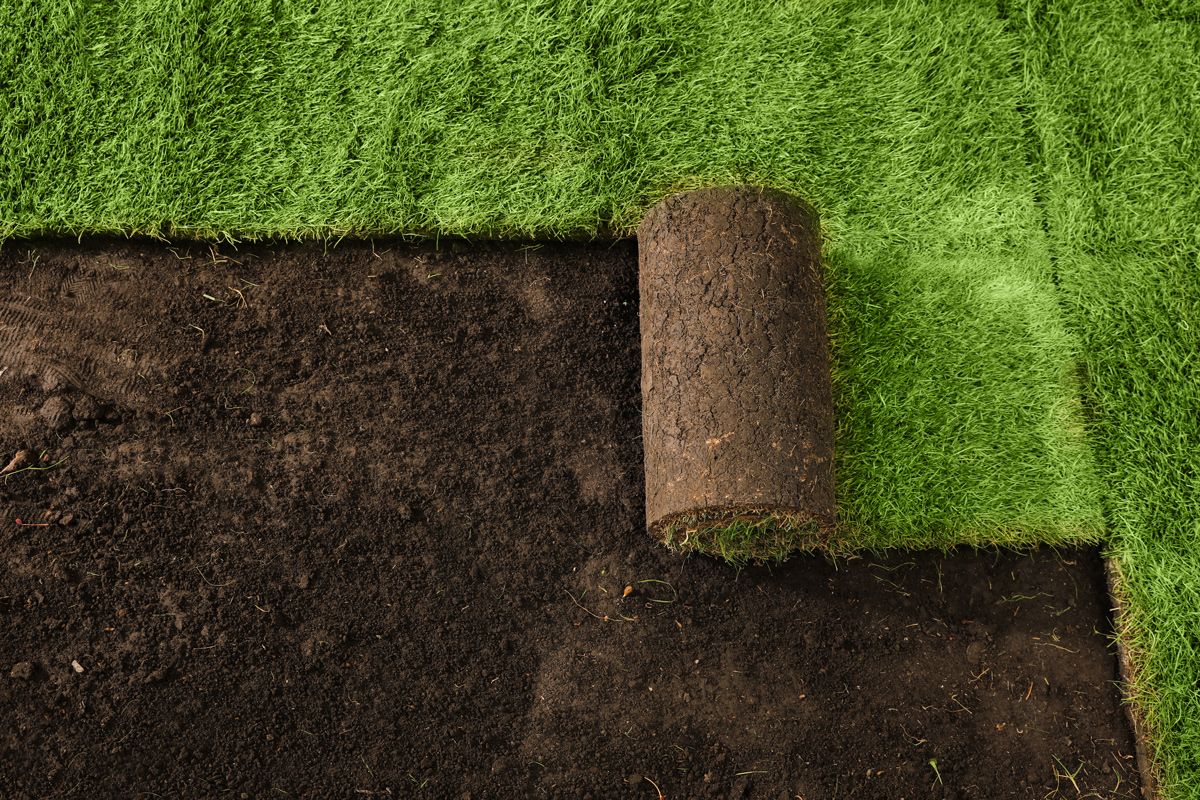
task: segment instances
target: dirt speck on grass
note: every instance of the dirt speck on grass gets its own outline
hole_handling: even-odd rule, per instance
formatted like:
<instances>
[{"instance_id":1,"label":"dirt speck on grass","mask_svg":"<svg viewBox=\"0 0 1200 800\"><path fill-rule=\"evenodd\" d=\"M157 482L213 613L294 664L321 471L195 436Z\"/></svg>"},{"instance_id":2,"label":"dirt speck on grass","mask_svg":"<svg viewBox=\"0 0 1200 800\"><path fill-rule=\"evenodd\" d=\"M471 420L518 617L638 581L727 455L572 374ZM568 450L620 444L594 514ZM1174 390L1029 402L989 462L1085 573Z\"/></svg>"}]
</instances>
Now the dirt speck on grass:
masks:
<instances>
[{"instance_id":1,"label":"dirt speck on grass","mask_svg":"<svg viewBox=\"0 0 1200 800\"><path fill-rule=\"evenodd\" d=\"M1133 748L1118 704L1099 565L1095 552L939 556L923 553L839 562L800 557L780 568L742 570L666 552L643 529L634 246L457 247L455 252L393 243L229 248L125 242L8 243L0 262L0 463L28 451L27 468L0 478L0 780L6 797L210 796L532 798L766 797L947 798L1136 797Z\"/></svg>"}]
</instances>

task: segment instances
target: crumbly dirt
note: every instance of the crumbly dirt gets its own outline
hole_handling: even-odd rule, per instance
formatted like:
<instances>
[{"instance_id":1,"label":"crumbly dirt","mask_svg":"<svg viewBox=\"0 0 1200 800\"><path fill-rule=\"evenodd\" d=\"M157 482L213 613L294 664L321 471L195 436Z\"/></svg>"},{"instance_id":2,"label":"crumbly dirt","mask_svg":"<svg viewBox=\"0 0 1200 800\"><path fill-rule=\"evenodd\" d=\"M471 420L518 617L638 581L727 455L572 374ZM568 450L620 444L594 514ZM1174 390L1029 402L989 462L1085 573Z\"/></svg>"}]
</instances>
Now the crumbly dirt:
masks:
<instances>
[{"instance_id":1,"label":"crumbly dirt","mask_svg":"<svg viewBox=\"0 0 1200 800\"><path fill-rule=\"evenodd\" d=\"M910 553L837 562L803 556L777 568L736 571L702 557L681 558L655 544L644 530L635 246L408 244L225 246L98 241L84 243L7 242L0 255L0 469L26 450L0 485L0 797L173 797L658 798L837 798L1135 797L1132 745L1119 705L1101 572L1095 552L957 555Z\"/></svg>"},{"instance_id":2,"label":"crumbly dirt","mask_svg":"<svg viewBox=\"0 0 1200 800\"><path fill-rule=\"evenodd\" d=\"M834 526L834 421L819 226L815 210L780 192L756 187L714 187L673 195L652 208L638 228L643 420L648 529L660 540L680 539L702 552L707 534L676 536L668 532L689 525L721 528L736 520L744 525L785 516L791 529L812 531L795 539L810 546L829 537ZM787 553L790 546L745 554L760 560Z\"/></svg>"}]
</instances>

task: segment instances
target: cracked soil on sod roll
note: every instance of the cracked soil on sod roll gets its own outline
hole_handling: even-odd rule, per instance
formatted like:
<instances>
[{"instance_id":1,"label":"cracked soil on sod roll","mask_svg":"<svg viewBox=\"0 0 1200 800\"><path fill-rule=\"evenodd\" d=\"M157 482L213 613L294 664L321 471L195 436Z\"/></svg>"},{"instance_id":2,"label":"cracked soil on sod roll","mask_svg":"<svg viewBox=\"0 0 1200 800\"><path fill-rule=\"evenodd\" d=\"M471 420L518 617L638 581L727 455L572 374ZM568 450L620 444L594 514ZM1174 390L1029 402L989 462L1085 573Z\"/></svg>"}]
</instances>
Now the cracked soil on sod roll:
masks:
<instances>
[{"instance_id":1,"label":"cracked soil on sod roll","mask_svg":"<svg viewBox=\"0 0 1200 800\"><path fill-rule=\"evenodd\" d=\"M1094 551L1033 554L903 554L839 562L801 556L778 568L736 571L708 559L673 555L644 534L635 246L413 246L396 243L220 248L192 244L8 242L0 255L0 462L25 449L31 468L0 480L0 792L4 797L227 797L632 798L691 798L1012 798L1137 796L1131 742L1118 701L1100 566Z\"/></svg>"},{"instance_id":2,"label":"cracked soil on sod roll","mask_svg":"<svg viewBox=\"0 0 1200 800\"><path fill-rule=\"evenodd\" d=\"M795 549L828 540L835 523L833 460L834 422L819 226L815 211L795 198L759 187L716 187L670 196L651 209L638 229L643 421L648 530L671 547L718 555L736 562L778 560Z\"/></svg>"}]
</instances>

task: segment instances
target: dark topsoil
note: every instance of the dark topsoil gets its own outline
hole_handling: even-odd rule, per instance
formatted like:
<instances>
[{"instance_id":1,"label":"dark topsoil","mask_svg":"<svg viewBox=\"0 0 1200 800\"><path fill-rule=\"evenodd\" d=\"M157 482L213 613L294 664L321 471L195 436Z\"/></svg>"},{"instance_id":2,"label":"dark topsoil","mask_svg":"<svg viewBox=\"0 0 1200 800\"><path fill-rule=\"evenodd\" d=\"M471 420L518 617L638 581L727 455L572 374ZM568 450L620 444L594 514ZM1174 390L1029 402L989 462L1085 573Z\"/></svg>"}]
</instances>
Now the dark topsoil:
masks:
<instances>
[{"instance_id":1,"label":"dark topsoil","mask_svg":"<svg viewBox=\"0 0 1200 800\"><path fill-rule=\"evenodd\" d=\"M791 798L1024 798L1135 795L1131 740L1119 707L1099 565L1094 552L939 557L923 553L829 563L816 557L739 573L704 558L681 559L652 542L643 527L634 246L410 246L403 243L225 248L120 242L8 243L0 256L0 462L27 448L34 467L0 480L0 797L214 797L647 798L740 797Z\"/></svg>"}]
</instances>

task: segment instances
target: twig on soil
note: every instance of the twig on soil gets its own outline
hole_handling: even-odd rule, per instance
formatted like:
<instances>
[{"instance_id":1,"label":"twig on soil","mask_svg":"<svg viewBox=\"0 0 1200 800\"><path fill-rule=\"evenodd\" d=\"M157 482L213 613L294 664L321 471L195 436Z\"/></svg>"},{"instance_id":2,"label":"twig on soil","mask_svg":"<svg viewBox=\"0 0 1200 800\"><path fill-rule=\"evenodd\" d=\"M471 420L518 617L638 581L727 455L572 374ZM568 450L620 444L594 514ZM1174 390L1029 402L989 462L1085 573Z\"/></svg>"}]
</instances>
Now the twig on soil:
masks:
<instances>
[{"instance_id":1,"label":"twig on soil","mask_svg":"<svg viewBox=\"0 0 1200 800\"><path fill-rule=\"evenodd\" d=\"M194 324L188 324L189 327L199 332L200 336L200 348L202 352L206 349L209 339L207 332L202 328Z\"/></svg>"},{"instance_id":2,"label":"twig on soil","mask_svg":"<svg viewBox=\"0 0 1200 800\"><path fill-rule=\"evenodd\" d=\"M877 575L873 576L876 580L891 587L894 592L904 597L912 597L911 593L907 591L899 584Z\"/></svg>"},{"instance_id":3,"label":"twig on soil","mask_svg":"<svg viewBox=\"0 0 1200 800\"><path fill-rule=\"evenodd\" d=\"M593 612L582 605L579 602L569 590L564 590L576 606L591 616L602 621L608 621L608 616L601 616Z\"/></svg>"},{"instance_id":4,"label":"twig on soil","mask_svg":"<svg viewBox=\"0 0 1200 800\"><path fill-rule=\"evenodd\" d=\"M1081 772L1085 764L1081 763L1077 769L1073 772L1068 771L1066 767L1058 757L1054 755L1054 760L1063 769L1063 773L1059 773L1058 768L1054 769L1054 774L1057 782L1060 778L1068 780L1076 791L1077 795L1082 794L1075 777Z\"/></svg>"},{"instance_id":5,"label":"twig on soil","mask_svg":"<svg viewBox=\"0 0 1200 800\"><path fill-rule=\"evenodd\" d=\"M4 475L15 471L19 469L23 466L28 463L30 455L30 451L22 449L18 451L6 466L0 471L0 475Z\"/></svg>"},{"instance_id":6,"label":"twig on soil","mask_svg":"<svg viewBox=\"0 0 1200 800\"><path fill-rule=\"evenodd\" d=\"M901 729L905 736L910 740L914 747L920 746L927 743L928 739L919 738L908 733L904 726L900 725Z\"/></svg>"},{"instance_id":7,"label":"twig on soil","mask_svg":"<svg viewBox=\"0 0 1200 800\"><path fill-rule=\"evenodd\" d=\"M1000 603L1016 603L1035 600L1043 597L1052 598L1052 595L1044 592L1040 592L1033 595L1023 595L1014 593L1013 595L1001 597L997 602Z\"/></svg>"},{"instance_id":8,"label":"twig on soil","mask_svg":"<svg viewBox=\"0 0 1200 800\"><path fill-rule=\"evenodd\" d=\"M241 290L231 286L228 289L236 294L239 298L237 307L242 308L249 307L244 294Z\"/></svg>"},{"instance_id":9,"label":"twig on soil","mask_svg":"<svg viewBox=\"0 0 1200 800\"><path fill-rule=\"evenodd\" d=\"M45 466L38 466L36 464L30 464L8 472L1 473L5 481L14 475L29 471L46 471L56 468L67 460L70 456L65 456L61 459ZM47 451L43 451L39 456L39 461L46 456Z\"/></svg>"},{"instance_id":10,"label":"twig on soil","mask_svg":"<svg viewBox=\"0 0 1200 800\"><path fill-rule=\"evenodd\" d=\"M243 267L243 262L220 253L216 245L211 245L209 246L211 262L214 266L226 263L233 263Z\"/></svg>"}]
</instances>

